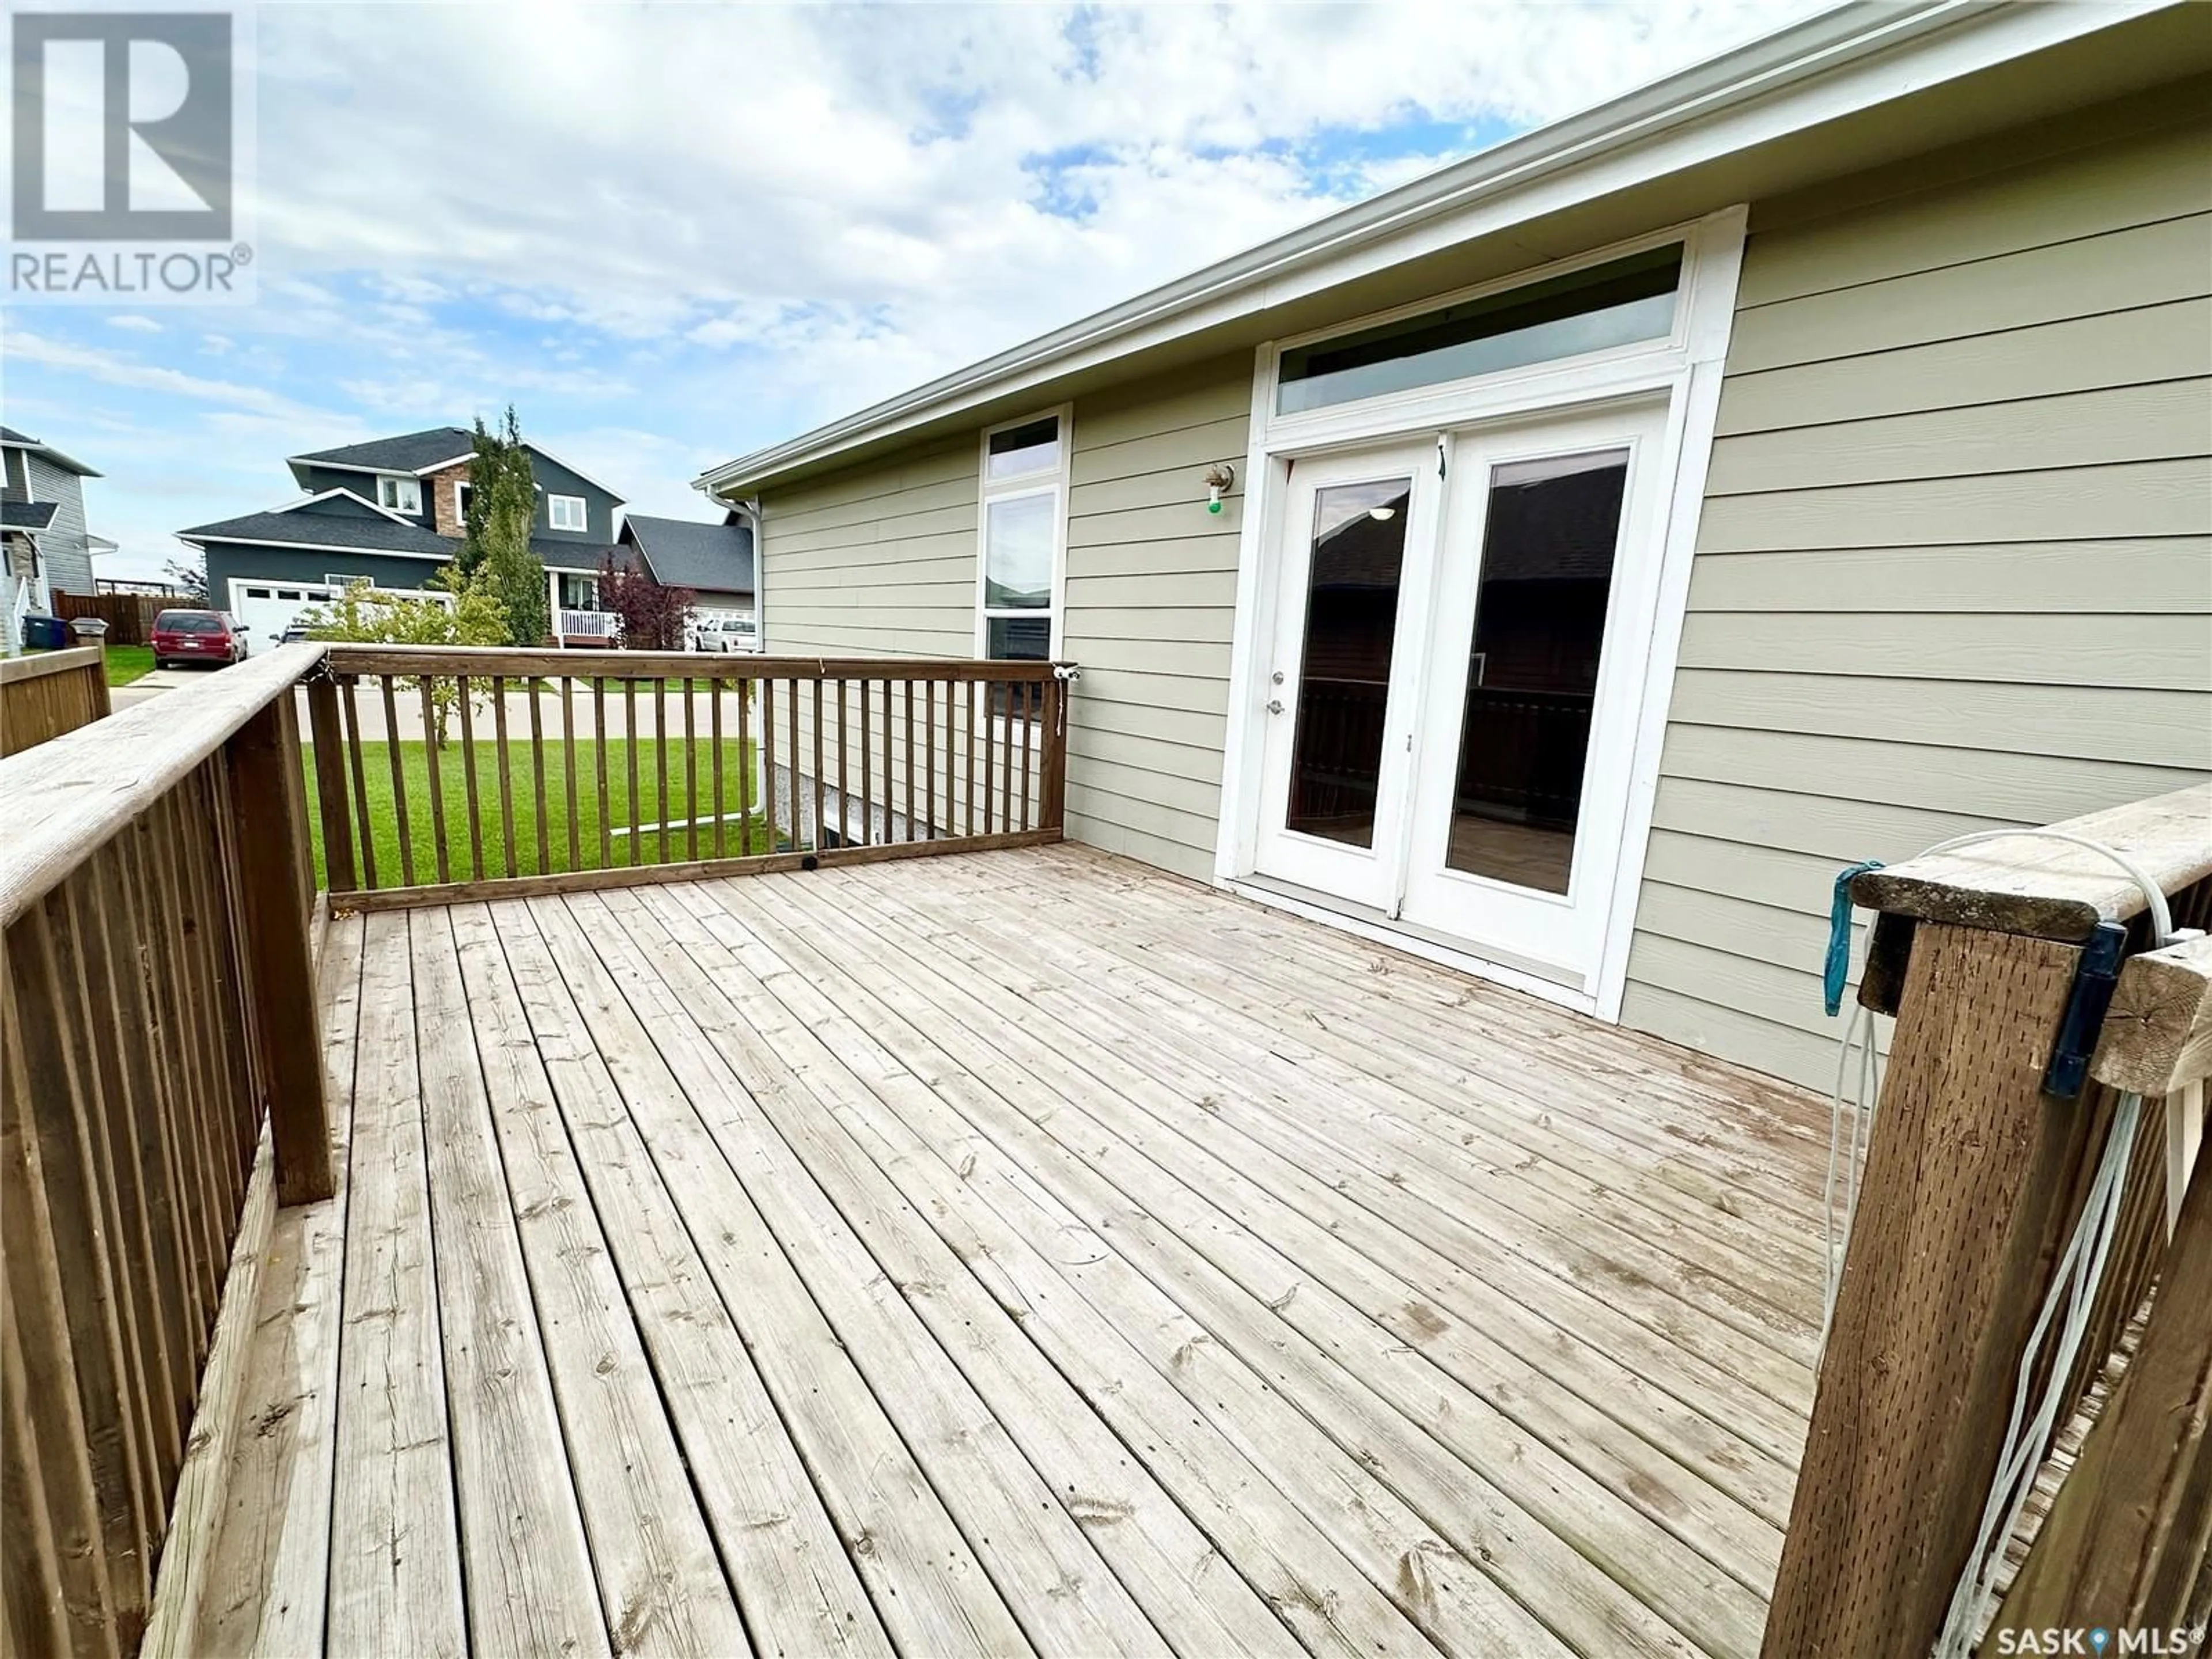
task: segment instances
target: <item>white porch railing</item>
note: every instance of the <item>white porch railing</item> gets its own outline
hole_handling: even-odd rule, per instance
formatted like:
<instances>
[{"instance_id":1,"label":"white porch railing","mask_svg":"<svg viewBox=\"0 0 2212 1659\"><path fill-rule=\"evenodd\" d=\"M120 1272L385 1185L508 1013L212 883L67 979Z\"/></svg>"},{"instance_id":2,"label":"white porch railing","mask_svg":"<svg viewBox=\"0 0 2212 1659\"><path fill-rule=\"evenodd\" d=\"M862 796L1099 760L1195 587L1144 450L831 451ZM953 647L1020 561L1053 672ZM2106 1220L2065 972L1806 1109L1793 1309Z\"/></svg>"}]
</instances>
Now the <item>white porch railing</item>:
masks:
<instances>
[{"instance_id":1,"label":"white porch railing","mask_svg":"<svg viewBox=\"0 0 2212 1659\"><path fill-rule=\"evenodd\" d=\"M592 610L575 610L562 608L556 613L556 634L561 639L584 638L612 641L620 638L622 621L617 613Z\"/></svg>"}]
</instances>

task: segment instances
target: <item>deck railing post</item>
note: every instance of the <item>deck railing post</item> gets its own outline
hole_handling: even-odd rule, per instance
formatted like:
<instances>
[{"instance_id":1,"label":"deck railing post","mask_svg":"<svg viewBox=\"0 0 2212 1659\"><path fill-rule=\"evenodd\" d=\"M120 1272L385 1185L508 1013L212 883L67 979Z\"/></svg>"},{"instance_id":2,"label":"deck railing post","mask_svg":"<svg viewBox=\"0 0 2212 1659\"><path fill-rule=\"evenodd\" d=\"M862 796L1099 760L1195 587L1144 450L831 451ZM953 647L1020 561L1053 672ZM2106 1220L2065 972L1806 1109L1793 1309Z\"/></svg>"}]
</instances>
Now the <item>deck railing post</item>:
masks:
<instances>
[{"instance_id":1,"label":"deck railing post","mask_svg":"<svg viewBox=\"0 0 2212 1659\"><path fill-rule=\"evenodd\" d=\"M323 851L328 890L335 894L353 891L357 888L349 805L346 786L337 681L325 672L307 681L307 690L323 837Z\"/></svg>"},{"instance_id":2,"label":"deck railing post","mask_svg":"<svg viewBox=\"0 0 2212 1659\"><path fill-rule=\"evenodd\" d=\"M2083 1106L2046 1099L2039 1083L2081 952L2075 945L1942 925L1921 926L1908 970L1765 1636L1766 1658L1928 1652L1941 1632L2002 1449L2018 1361L2048 1282L2060 1211L2088 1144Z\"/></svg>"},{"instance_id":3,"label":"deck railing post","mask_svg":"<svg viewBox=\"0 0 2212 1659\"><path fill-rule=\"evenodd\" d=\"M1995 1632L2081 1627L2162 1632L2203 1624L2212 1588L2212 1177L2198 1152L2208 1079L2212 1079L2212 937L2202 936L2131 958L2123 970L2092 1070L2099 1082L2154 1097L2166 1120L2168 1177L2183 1193L2159 1270L2159 1288L2135 1355L2088 1434L1991 1628Z\"/></svg>"},{"instance_id":4,"label":"deck railing post","mask_svg":"<svg viewBox=\"0 0 2212 1659\"><path fill-rule=\"evenodd\" d=\"M225 746L236 816L238 867L228 876L238 883L245 925L243 988L260 1055L280 1203L289 1206L330 1197L334 1189L308 914L300 902L309 853L298 804L296 721L287 695L254 714ZM332 844L330 820L325 817L325 847Z\"/></svg>"},{"instance_id":5,"label":"deck railing post","mask_svg":"<svg viewBox=\"0 0 2212 1659\"><path fill-rule=\"evenodd\" d=\"M2117 1113L2109 1067L2074 1099L2044 1090L2086 944L2103 925L2139 915L2148 904L2138 872L2183 914L2212 896L2212 790L2200 787L2073 820L2055 833L2020 832L1856 876L1853 898L1882 913L1861 1001L1897 1014L1765 1638L1765 1659L1929 1652L1943 1632L1962 1574L1968 1569L2011 1426L2023 1360ZM2123 1189L2106 1273L2091 1306L2087 1344L2062 1381L2061 1419L2148 1288L2151 1228L2164 1223L2138 1137Z\"/></svg>"},{"instance_id":6,"label":"deck railing post","mask_svg":"<svg viewBox=\"0 0 2212 1659\"><path fill-rule=\"evenodd\" d=\"M1043 684L1043 748L1042 758L1041 799L1038 828L1049 830L1063 830L1065 815L1066 686L1055 672L1048 671Z\"/></svg>"}]
</instances>

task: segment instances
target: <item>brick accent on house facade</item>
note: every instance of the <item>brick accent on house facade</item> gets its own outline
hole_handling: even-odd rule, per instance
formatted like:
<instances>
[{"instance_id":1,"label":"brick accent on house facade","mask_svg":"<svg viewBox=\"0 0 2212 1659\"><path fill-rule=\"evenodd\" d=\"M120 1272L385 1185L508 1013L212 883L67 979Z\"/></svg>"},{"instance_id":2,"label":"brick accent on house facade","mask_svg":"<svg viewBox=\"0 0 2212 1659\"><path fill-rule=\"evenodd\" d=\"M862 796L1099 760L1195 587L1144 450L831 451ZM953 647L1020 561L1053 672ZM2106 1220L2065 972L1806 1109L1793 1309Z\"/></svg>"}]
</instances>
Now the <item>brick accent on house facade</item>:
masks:
<instances>
[{"instance_id":1,"label":"brick accent on house facade","mask_svg":"<svg viewBox=\"0 0 2212 1659\"><path fill-rule=\"evenodd\" d=\"M458 538L464 533L465 526L457 509L455 483L467 482L471 469L468 462L464 461L423 477L421 486L427 494L432 528L439 534Z\"/></svg>"}]
</instances>

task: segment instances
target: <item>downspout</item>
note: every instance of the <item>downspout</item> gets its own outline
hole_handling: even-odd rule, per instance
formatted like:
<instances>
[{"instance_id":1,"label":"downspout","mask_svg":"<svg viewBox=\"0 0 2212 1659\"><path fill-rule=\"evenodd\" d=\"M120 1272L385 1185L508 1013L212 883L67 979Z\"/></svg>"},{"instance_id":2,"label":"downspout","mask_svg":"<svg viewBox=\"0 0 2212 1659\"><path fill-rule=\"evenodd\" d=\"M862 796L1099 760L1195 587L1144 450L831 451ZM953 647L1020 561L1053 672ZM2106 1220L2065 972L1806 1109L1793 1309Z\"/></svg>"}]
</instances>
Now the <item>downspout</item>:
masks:
<instances>
[{"instance_id":1,"label":"downspout","mask_svg":"<svg viewBox=\"0 0 2212 1659\"><path fill-rule=\"evenodd\" d=\"M757 649L763 653L767 650L764 603L765 592L765 545L764 529L759 497L756 495L740 500L726 498L730 506L743 513L750 522L754 539L754 571L753 598L754 637Z\"/></svg>"}]
</instances>

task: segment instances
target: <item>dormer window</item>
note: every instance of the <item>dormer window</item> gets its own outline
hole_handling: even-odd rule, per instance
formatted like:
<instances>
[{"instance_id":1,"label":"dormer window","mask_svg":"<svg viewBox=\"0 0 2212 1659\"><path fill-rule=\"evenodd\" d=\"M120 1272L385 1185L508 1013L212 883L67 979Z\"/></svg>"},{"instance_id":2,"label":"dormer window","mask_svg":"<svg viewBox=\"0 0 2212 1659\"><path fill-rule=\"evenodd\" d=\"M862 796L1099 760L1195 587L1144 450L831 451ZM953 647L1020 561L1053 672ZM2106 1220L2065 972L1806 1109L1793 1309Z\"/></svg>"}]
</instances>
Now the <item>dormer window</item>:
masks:
<instances>
[{"instance_id":1,"label":"dormer window","mask_svg":"<svg viewBox=\"0 0 2212 1659\"><path fill-rule=\"evenodd\" d=\"M552 495L548 496L548 522L551 530L580 532L586 532L588 526L586 498L569 495Z\"/></svg>"},{"instance_id":2,"label":"dormer window","mask_svg":"<svg viewBox=\"0 0 2212 1659\"><path fill-rule=\"evenodd\" d=\"M378 501L380 505L391 511L418 515L421 509L420 485L417 479L410 476L380 475L378 479Z\"/></svg>"}]
</instances>

